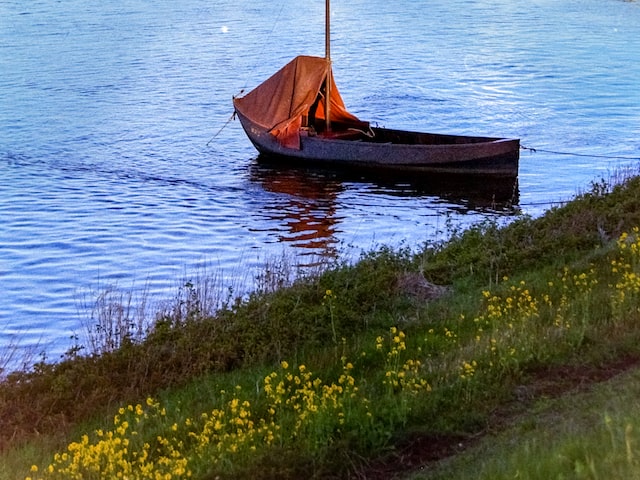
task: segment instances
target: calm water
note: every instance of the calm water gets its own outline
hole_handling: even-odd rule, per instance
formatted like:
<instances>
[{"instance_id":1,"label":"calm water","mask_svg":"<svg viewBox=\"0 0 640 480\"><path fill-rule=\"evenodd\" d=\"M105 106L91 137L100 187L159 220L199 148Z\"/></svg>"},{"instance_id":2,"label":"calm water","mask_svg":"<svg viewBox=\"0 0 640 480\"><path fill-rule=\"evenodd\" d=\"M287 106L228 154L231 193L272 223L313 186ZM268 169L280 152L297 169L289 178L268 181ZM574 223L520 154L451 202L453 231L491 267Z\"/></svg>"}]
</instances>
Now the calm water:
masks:
<instances>
[{"instance_id":1,"label":"calm water","mask_svg":"<svg viewBox=\"0 0 640 480\"><path fill-rule=\"evenodd\" d=\"M444 236L448 228L467 225L487 217L511 216L515 209L491 201L492 193L463 185L397 183L390 179L360 179L310 171L278 171L256 164L256 154L236 120L215 136L232 114L231 96L254 86L298 54L324 55L324 2L313 0L300 9L298 1L190 0L175 1L2 0L0 12L0 344L45 345L53 359L70 345L69 336L82 330L82 319L88 316L80 301L107 287L136 288L147 284L153 298L168 298L182 280L207 264L223 274L225 285L247 286L266 261L283 254L307 264L322 256L349 258L378 244L413 245ZM523 152L516 201L519 210L537 216L554 202L564 201L621 166L638 162L596 156L640 158L640 2L613 0L533 0L525 5L511 0L435 0L431 1L333 0L332 9L334 74L350 111L384 126L442 132L515 136L538 153ZM586 155L560 155L549 151Z\"/></svg>"}]
</instances>

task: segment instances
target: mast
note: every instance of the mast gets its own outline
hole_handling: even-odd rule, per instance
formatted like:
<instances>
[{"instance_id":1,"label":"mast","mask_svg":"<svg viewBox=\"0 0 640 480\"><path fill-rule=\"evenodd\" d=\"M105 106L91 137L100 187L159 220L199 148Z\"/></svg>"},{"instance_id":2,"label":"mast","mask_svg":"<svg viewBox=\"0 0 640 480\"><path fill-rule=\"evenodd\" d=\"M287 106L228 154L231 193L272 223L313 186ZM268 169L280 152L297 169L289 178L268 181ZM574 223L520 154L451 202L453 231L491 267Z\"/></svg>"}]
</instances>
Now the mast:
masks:
<instances>
[{"instance_id":1,"label":"mast","mask_svg":"<svg viewBox=\"0 0 640 480\"><path fill-rule=\"evenodd\" d=\"M325 81L325 106L326 128L326 133L331 131L330 109L331 87L331 66L330 43L330 0L325 0L325 57L327 64L327 75Z\"/></svg>"}]
</instances>

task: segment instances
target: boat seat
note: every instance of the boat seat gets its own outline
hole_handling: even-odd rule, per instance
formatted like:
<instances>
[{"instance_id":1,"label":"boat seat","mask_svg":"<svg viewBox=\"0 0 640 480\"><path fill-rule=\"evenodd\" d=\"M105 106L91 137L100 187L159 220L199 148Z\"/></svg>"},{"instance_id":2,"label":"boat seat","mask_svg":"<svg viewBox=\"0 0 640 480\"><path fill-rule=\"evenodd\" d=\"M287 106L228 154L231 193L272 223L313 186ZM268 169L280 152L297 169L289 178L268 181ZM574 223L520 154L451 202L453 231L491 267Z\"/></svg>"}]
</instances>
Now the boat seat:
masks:
<instances>
[{"instance_id":1,"label":"boat seat","mask_svg":"<svg viewBox=\"0 0 640 480\"><path fill-rule=\"evenodd\" d=\"M321 132L320 135L325 138L344 140L356 140L361 139L363 135L364 135L362 131L354 129L349 129L347 130L333 130L329 132Z\"/></svg>"}]
</instances>

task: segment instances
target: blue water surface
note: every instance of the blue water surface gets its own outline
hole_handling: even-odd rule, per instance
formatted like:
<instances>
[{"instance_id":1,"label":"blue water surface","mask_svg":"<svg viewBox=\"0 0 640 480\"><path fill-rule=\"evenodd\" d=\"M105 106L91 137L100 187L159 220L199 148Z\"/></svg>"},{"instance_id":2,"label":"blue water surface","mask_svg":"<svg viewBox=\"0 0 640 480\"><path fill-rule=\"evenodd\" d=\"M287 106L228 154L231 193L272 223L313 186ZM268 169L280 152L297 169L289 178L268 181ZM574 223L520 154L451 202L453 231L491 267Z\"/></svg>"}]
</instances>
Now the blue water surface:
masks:
<instances>
[{"instance_id":1,"label":"blue water surface","mask_svg":"<svg viewBox=\"0 0 640 480\"><path fill-rule=\"evenodd\" d=\"M298 54L324 55L324 1L301 4L292 0L269 2L218 0L101 1L6 0L0 3L0 344L42 350L55 360L92 319L90 305L99 292L109 288L144 289L155 302L170 299L177 286L204 267L215 271L223 288L252 289L255 278L273 258L286 257L294 263L312 264L322 257L346 261L379 244L413 246L447 237L447 232L487 218L511 218L515 210L534 216L626 168L636 171L640 149L640 2L608 0L532 0L525 5L511 0L456 0L410 1L356 0L332 2L332 55L336 80L349 109L358 116L389 127L438 132L516 137L538 152L523 151L515 206L493 203L464 188L438 188L388 180L336 176L327 172L280 171L257 165L255 152L236 121L229 123L232 95L253 87Z\"/></svg>"}]
</instances>

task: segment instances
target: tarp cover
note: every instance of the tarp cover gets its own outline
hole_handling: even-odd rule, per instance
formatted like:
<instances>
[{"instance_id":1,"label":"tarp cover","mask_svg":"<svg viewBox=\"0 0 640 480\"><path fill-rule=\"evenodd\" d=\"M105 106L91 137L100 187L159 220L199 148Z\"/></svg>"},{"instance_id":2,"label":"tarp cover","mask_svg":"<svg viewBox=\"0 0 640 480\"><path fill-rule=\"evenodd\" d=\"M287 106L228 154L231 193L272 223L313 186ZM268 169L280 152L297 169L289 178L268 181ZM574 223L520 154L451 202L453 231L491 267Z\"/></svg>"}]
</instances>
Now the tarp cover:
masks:
<instances>
[{"instance_id":1,"label":"tarp cover","mask_svg":"<svg viewBox=\"0 0 640 480\"><path fill-rule=\"evenodd\" d=\"M348 112L334 82L329 62L325 58L308 56L298 56L264 82L244 96L234 100L235 107L254 122L266 128L283 146L300 149L299 129L302 125L302 117L308 113L323 85L327 74L331 75L330 102L330 118L332 122L359 122L358 118ZM318 106L315 118L325 120L324 99Z\"/></svg>"}]
</instances>

